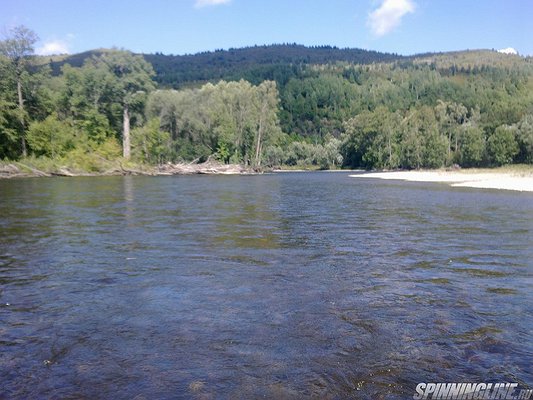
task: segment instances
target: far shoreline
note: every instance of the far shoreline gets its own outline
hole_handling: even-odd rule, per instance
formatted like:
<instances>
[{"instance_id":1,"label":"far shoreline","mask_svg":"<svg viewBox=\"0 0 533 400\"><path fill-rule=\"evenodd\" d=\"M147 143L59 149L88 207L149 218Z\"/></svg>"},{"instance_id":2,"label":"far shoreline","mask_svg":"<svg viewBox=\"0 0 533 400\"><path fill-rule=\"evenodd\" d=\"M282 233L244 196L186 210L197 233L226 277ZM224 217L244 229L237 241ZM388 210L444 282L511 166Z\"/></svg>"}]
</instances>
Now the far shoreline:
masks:
<instances>
[{"instance_id":1,"label":"far shoreline","mask_svg":"<svg viewBox=\"0 0 533 400\"><path fill-rule=\"evenodd\" d=\"M12 162L4 165L0 165L0 179L32 178L39 177L91 177L114 176L167 176L190 175L253 175L261 172L251 168L236 164L224 164L212 161L208 161L203 163L184 163L172 164L170 163L158 166L153 166L132 164L126 165L120 162L116 163L113 167L104 171L96 171L90 172L86 171L74 170L64 166L61 167L55 166L46 170L38 169L34 166L18 162Z\"/></svg>"},{"instance_id":2,"label":"far shoreline","mask_svg":"<svg viewBox=\"0 0 533 400\"><path fill-rule=\"evenodd\" d=\"M91 172L83 171L74 171L66 167L57 167L52 170L44 171L35 168L31 165L15 162L0 164L0 180L7 180L20 178L53 177L98 177L121 176L173 176L196 175L239 175L243 176L278 173L297 173L316 172L333 173L337 172L350 173L349 177L354 178L374 179L448 184L452 187L461 187L502 190L525 192L533 192L533 166L517 164L493 168L438 169L432 170L405 170L383 171L370 171L359 169L332 169L294 168L272 168L261 170L257 170L237 164L223 164L212 160L199 164L190 163L168 164L160 166L132 165L125 166L121 163L106 171Z\"/></svg>"}]
</instances>

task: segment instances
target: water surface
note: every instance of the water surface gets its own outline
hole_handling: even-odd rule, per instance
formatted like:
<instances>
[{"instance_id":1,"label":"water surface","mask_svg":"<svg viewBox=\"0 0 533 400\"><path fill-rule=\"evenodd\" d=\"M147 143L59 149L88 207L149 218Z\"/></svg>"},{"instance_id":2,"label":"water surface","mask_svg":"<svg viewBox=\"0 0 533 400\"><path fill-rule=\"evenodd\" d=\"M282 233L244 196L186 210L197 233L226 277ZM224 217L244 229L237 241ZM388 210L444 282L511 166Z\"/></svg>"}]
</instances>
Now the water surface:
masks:
<instances>
[{"instance_id":1,"label":"water surface","mask_svg":"<svg viewBox=\"0 0 533 400\"><path fill-rule=\"evenodd\" d=\"M0 181L0 398L160 398L411 398L418 382L515 382L531 386L533 350L533 195L514 192L453 188L446 185L353 179L342 173L290 173L260 176L120 177L31 179Z\"/></svg>"}]
</instances>

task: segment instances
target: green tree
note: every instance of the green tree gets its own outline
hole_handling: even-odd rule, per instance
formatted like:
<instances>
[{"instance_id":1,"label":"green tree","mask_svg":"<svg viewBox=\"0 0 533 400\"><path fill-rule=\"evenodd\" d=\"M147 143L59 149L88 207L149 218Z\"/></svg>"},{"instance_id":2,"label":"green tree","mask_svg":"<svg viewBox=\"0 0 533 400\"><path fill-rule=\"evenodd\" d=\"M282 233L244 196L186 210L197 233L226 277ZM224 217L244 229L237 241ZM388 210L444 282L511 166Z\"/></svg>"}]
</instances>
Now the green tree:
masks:
<instances>
[{"instance_id":1,"label":"green tree","mask_svg":"<svg viewBox=\"0 0 533 400\"><path fill-rule=\"evenodd\" d=\"M19 112L18 117L20 124L20 139L22 155L26 157L27 151L25 133L27 122L27 117L24 104L25 98L23 91L24 80L28 78L28 67L31 63L31 58L34 52L34 45L38 39L37 35L34 32L23 26L18 26L10 30L7 38L0 42L0 54L9 61L8 68L3 71L11 73L16 84L16 88Z\"/></svg>"},{"instance_id":2,"label":"green tree","mask_svg":"<svg viewBox=\"0 0 533 400\"><path fill-rule=\"evenodd\" d=\"M462 166L469 167L479 166L482 162L485 151L485 140L483 130L476 126L468 126L463 131L461 143L461 148L459 162Z\"/></svg>"},{"instance_id":3,"label":"green tree","mask_svg":"<svg viewBox=\"0 0 533 400\"><path fill-rule=\"evenodd\" d=\"M344 131L341 137L342 142L341 149L345 165L352 167L359 167L372 168L374 157L367 153L372 143L374 138L379 130L379 121L371 111L365 111L343 123Z\"/></svg>"},{"instance_id":4,"label":"green tree","mask_svg":"<svg viewBox=\"0 0 533 400\"><path fill-rule=\"evenodd\" d=\"M488 154L492 163L498 165L503 165L512 163L514 158L519 152L519 148L515 138L515 128L508 126L499 126L492 135L488 138L487 145Z\"/></svg>"},{"instance_id":5,"label":"green tree","mask_svg":"<svg viewBox=\"0 0 533 400\"><path fill-rule=\"evenodd\" d=\"M321 166L325 168L331 168L331 167L335 168L342 165L343 159L341 152L341 141L338 139L330 135L330 136L326 137L326 142L323 147L324 147L324 157L322 163L321 161Z\"/></svg>"},{"instance_id":6,"label":"green tree","mask_svg":"<svg viewBox=\"0 0 533 400\"><path fill-rule=\"evenodd\" d=\"M57 115L51 115L43 121L34 121L29 126L27 134L27 141L34 154L38 156L44 156L54 158L62 156L75 147L75 135L71 126L64 122L58 120Z\"/></svg>"},{"instance_id":7,"label":"green tree","mask_svg":"<svg viewBox=\"0 0 533 400\"><path fill-rule=\"evenodd\" d=\"M65 118L71 118L93 139L100 142L111 135L112 129L111 122L114 118L111 113L115 99L113 76L106 67L95 63L93 59L88 59L81 68L74 68L67 64L62 67L62 77L64 82L61 88L61 93L58 100L61 111Z\"/></svg>"},{"instance_id":8,"label":"green tree","mask_svg":"<svg viewBox=\"0 0 533 400\"><path fill-rule=\"evenodd\" d=\"M411 128L412 129L406 129L403 135L401 145L401 164L402 168L420 168L424 162L423 158L424 158L423 138L421 134L420 130Z\"/></svg>"},{"instance_id":9,"label":"green tree","mask_svg":"<svg viewBox=\"0 0 533 400\"><path fill-rule=\"evenodd\" d=\"M533 114L526 114L519 122L517 125L516 135L520 150L518 158L520 162L533 163Z\"/></svg>"},{"instance_id":10,"label":"green tree","mask_svg":"<svg viewBox=\"0 0 533 400\"><path fill-rule=\"evenodd\" d=\"M122 129L123 157L129 160L131 152L130 126L131 114L133 108L142 106L148 92L154 89L155 85L152 78L155 74L151 65L141 56L133 54L127 51L113 50L115 51L106 52L93 60L94 66L98 69L103 68L103 71L111 74L112 78L111 83L114 96L113 100L121 106L122 110Z\"/></svg>"},{"instance_id":11,"label":"green tree","mask_svg":"<svg viewBox=\"0 0 533 400\"><path fill-rule=\"evenodd\" d=\"M0 55L0 158L17 158L20 154L20 111L16 99L16 95L12 89L16 84L14 77L10 72L10 61L6 58Z\"/></svg>"},{"instance_id":12,"label":"green tree","mask_svg":"<svg viewBox=\"0 0 533 400\"><path fill-rule=\"evenodd\" d=\"M150 94L147 104L147 114L149 118L158 117L161 122L161 129L170 132L172 141L177 154L183 158L204 158L212 154L224 162L243 163L260 167L264 147L274 144L281 133L277 116L278 106L278 94L275 82L266 81L257 86L242 80L237 82L220 82L215 85L209 83L198 89L173 90L169 91L159 90Z\"/></svg>"},{"instance_id":13,"label":"green tree","mask_svg":"<svg viewBox=\"0 0 533 400\"><path fill-rule=\"evenodd\" d=\"M409 111L402 121L402 138L400 144L401 152L401 166L405 168L422 168L420 167L435 168L442 167L445 163L448 146L447 137L440 133L438 119L437 121L434 109L428 106L423 106Z\"/></svg>"},{"instance_id":14,"label":"green tree","mask_svg":"<svg viewBox=\"0 0 533 400\"><path fill-rule=\"evenodd\" d=\"M279 98L275 81L265 81L255 88L255 105L257 113L257 119L254 142L255 142L255 152L253 164L256 167L260 167L262 158L263 149L264 145L272 143L281 133L279 126L279 122L277 114Z\"/></svg>"},{"instance_id":15,"label":"green tree","mask_svg":"<svg viewBox=\"0 0 533 400\"><path fill-rule=\"evenodd\" d=\"M446 161L448 165L452 163L454 158L454 153L459 150L459 139L462 125L468 123L468 109L462 104L454 102L448 102L440 100L435 108L435 112L440 125L440 129L447 134L447 159Z\"/></svg>"},{"instance_id":16,"label":"green tree","mask_svg":"<svg viewBox=\"0 0 533 400\"><path fill-rule=\"evenodd\" d=\"M143 126L132 129L132 152L136 159L146 163L160 165L170 160L170 152L171 148L170 143L170 133L160 130L160 122L158 118L152 118Z\"/></svg>"}]
</instances>

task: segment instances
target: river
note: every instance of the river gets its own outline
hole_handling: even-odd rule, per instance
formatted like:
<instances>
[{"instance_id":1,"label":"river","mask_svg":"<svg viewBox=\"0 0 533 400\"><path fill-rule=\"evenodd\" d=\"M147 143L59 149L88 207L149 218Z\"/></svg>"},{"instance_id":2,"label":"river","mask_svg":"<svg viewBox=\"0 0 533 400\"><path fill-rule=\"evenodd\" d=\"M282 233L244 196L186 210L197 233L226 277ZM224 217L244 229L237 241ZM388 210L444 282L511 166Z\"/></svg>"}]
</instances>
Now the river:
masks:
<instances>
[{"instance_id":1,"label":"river","mask_svg":"<svg viewBox=\"0 0 533 400\"><path fill-rule=\"evenodd\" d=\"M36 178L0 181L0 398L207 399L264 398L348 398L381 399L412 398L418 382L516 382L524 386L533 384L533 194L460 188L437 184L352 179L344 171L243 176Z\"/></svg>"}]
</instances>

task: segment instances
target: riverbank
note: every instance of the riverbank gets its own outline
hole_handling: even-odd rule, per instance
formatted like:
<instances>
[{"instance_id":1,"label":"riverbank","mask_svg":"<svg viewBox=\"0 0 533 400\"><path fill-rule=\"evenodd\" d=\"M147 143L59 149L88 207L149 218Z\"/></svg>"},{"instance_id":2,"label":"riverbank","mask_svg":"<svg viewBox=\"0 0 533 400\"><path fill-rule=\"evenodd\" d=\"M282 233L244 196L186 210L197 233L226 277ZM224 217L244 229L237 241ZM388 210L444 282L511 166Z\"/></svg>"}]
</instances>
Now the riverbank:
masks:
<instances>
[{"instance_id":1,"label":"riverbank","mask_svg":"<svg viewBox=\"0 0 533 400\"><path fill-rule=\"evenodd\" d=\"M446 183L453 187L463 187L533 192L533 167L520 165L489 169L443 170L406 171L374 172L350 175L351 177L360 178L369 178L389 180L400 180L412 182L425 182Z\"/></svg>"},{"instance_id":2,"label":"riverbank","mask_svg":"<svg viewBox=\"0 0 533 400\"><path fill-rule=\"evenodd\" d=\"M115 176L134 175L157 176L188 175L199 174L222 175L246 175L258 173L251 168L235 164L224 164L214 161L210 161L203 163L184 163L172 164L170 163L159 166L149 166L130 163L125 164L117 162L107 168L108 169L97 171L87 171L79 170L62 166L46 166L36 165L26 160L23 162L0 163L0 178L8 179L15 178L40 177L49 177L58 176L69 177L92 176Z\"/></svg>"},{"instance_id":3,"label":"riverbank","mask_svg":"<svg viewBox=\"0 0 533 400\"><path fill-rule=\"evenodd\" d=\"M152 166L116 161L107 163L106 168L96 171L86 171L53 164L46 164L38 159L27 159L16 162L0 162L0 179L61 176L66 177L95 176L121 176L128 175L163 176L204 174L211 175L248 175L260 173L266 171L256 171L251 168L236 164L224 164L211 160L204 163L188 163L166 164L159 166ZM400 180L414 182L424 182L445 183L455 187L465 187L533 192L533 166L525 165L513 165L492 169L434 170L375 172L352 171L357 173L349 176L357 178L368 178L390 180ZM276 169L266 172L309 172L309 169L301 169ZM329 172L351 172L346 170L325 170Z\"/></svg>"}]
</instances>

